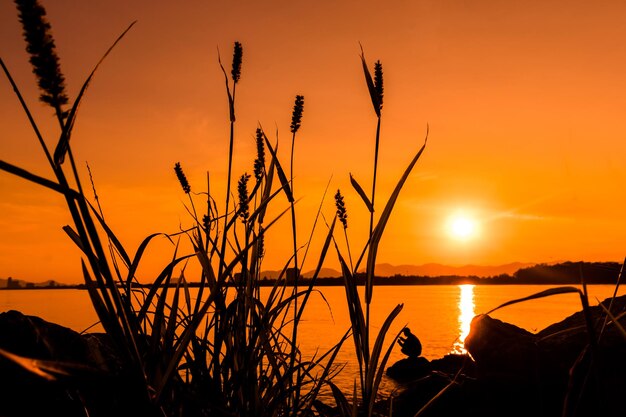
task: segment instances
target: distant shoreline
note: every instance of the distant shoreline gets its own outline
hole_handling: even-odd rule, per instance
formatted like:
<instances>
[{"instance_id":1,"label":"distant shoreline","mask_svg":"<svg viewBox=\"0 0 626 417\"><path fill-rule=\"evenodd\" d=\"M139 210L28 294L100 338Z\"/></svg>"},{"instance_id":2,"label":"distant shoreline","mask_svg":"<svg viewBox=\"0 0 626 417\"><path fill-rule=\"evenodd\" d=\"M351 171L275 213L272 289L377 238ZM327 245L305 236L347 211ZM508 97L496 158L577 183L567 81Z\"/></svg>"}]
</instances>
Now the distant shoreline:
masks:
<instances>
[{"instance_id":1,"label":"distant shoreline","mask_svg":"<svg viewBox=\"0 0 626 417\"><path fill-rule=\"evenodd\" d=\"M479 282L469 279L460 279L457 281L450 281L440 282L435 278L430 277L426 279L437 282L415 282L399 281L388 278L380 278L381 282L375 279L373 285L382 286L429 286L460 285L496 286L517 285L581 285L581 282L559 282L555 281L535 282L504 281L494 280L491 282L483 282L492 279L488 278L479 279ZM87 290L86 284L64 285L59 285L53 286L0 288L0 291L21 291L44 290L65 290L69 289L80 290ZM324 287L339 287L343 286L343 278L320 278L313 288ZM264 280L259 283L259 287L271 287L276 284L276 280ZM596 281L594 282L586 282L585 285L616 285L615 281L600 282ZM152 284L134 284L132 288L151 288ZM298 283L298 287L307 287L311 284L309 280L303 280ZM189 288L199 288L201 283L195 282L185 284ZM169 284L167 288L176 288L177 284ZM290 287L294 287L293 283L286 283L285 286ZM164 288L166 285L159 285L159 288ZM357 286L363 286L363 283L358 283ZM226 285L230 287L235 287L235 285Z\"/></svg>"},{"instance_id":2,"label":"distant shoreline","mask_svg":"<svg viewBox=\"0 0 626 417\"><path fill-rule=\"evenodd\" d=\"M477 285L581 285L583 277L585 284L590 285L602 284L615 285L618 281L621 265L614 262L565 262L553 265L541 264L518 270L513 275L505 274L488 277L451 275L441 276L427 276L405 275L384 276L374 277L373 284L377 286L436 285L462 285L466 284ZM38 284L8 278L9 281L0 279L0 290L66 289L86 289L86 284L62 284L55 281L48 281ZM309 277L299 277L297 285L304 288L312 285L316 287L333 286L344 286L344 277L320 277L314 280ZM262 287L273 287L279 281L281 285L294 286L295 281L292 273L288 277L279 279L263 277L255 283ZM357 273L354 278L357 285L364 285L366 278L364 273ZM153 284L140 284L134 283L133 288L151 288ZM196 288L200 286L200 282L189 282L184 285L190 288ZM177 280L166 286L173 288L177 287ZM233 281L239 280L239 275L235 274ZM235 286L235 282L228 282L228 286ZM7 285L1 285L4 280Z\"/></svg>"}]
</instances>

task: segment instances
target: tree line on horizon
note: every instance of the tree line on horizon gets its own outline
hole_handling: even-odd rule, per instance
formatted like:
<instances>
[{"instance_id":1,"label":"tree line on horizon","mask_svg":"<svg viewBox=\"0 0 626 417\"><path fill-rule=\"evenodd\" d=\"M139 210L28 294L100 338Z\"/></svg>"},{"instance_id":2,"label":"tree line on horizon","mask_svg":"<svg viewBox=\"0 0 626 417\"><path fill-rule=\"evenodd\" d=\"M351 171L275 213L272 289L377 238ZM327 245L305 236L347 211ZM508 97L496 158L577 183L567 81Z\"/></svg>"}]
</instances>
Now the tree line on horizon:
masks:
<instances>
[{"instance_id":1,"label":"tree line on horizon","mask_svg":"<svg viewBox=\"0 0 626 417\"><path fill-rule=\"evenodd\" d=\"M512 274L502 274L485 277L473 275L467 276L456 275L428 276L406 275L398 274L391 276L378 276L374 277L376 285L461 285L465 284L484 285L568 285L582 284L583 280L587 284L616 284L622 264L615 262L574 262L568 261L555 264L539 264L529 267L522 268ZM84 284L63 284L52 280L41 283L33 283L21 280L0 278L0 289L82 288L85 288ZM318 277L314 286L340 286L344 285L342 277ZM273 286L277 279L264 277L260 281L261 286ZM355 275L358 285L364 285L366 277L364 273ZM287 271L286 278L287 286L293 281L295 276L294 271ZM312 279L300 276L299 283L309 284ZM190 281L189 286L193 287L194 283Z\"/></svg>"}]
</instances>

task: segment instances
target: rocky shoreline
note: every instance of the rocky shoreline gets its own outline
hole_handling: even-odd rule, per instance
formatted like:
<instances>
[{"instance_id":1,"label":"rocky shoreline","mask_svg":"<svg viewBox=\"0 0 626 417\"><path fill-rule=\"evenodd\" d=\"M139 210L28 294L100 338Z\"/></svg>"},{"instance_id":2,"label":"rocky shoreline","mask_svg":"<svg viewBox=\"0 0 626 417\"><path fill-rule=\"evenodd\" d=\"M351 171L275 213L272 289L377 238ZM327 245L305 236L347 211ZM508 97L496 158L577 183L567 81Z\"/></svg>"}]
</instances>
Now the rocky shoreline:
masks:
<instances>
[{"instance_id":1,"label":"rocky shoreline","mask_svg":"<svg viewBox=\"0 0 626 417\"><path fill-rule=\"evenodd\" d=\"M535 334L485 315L476 316L472 322L471 331L465 341L465 346L470 355L450 355L431 361L421 358L406 358L388 367L387 374L403 387L393 402L394 417L413 416L428 403L421 416L585 416L626 416L626 337L616 326L605 322L603 310L598 306L590 309L594 338L590 337L584 314L579 312ZM88 406L91 416L142 416L135 394L106 334L79 334L67 328L16 311L0 312L0 415L7 416L63 415L68 417L85 415L84 406ZM611 310L616 317L626 312L626 295L614 300ZM22 363L6 359L6 355L13 353L33 360ZM46 375L55 377L56 381L46 381ZM620 323L626 327L626 317L622 317ZM40 376L32 372L38 369Z\"/></svg>"},{"instance_id":2,"label":"rocky shoreline","mask_svg":"<svg viewBox=\"0 0 626 417\"><path fill-rule=\"evenodd\" d=\"M471 330L465 341L465 346L470 355L451 355L430 362L423 358L407 358L396 363L386 370L388 375L405 387L394 402L394 416L413 416L431 400L423 416L552 416L626 416L626 336L614 325L604 321L606 316L600 306L590 307L590 317L593 327L590 336L583 311L579 312L534 334L520 328L485 315L476 316L472 321ZM626 312L626 295L614 299L611 310L615 317ZM621 317L620 323L626 327L626 317ZM602 303L608 308L611 300L606 300Z\"/></svg>"}]
</instances>

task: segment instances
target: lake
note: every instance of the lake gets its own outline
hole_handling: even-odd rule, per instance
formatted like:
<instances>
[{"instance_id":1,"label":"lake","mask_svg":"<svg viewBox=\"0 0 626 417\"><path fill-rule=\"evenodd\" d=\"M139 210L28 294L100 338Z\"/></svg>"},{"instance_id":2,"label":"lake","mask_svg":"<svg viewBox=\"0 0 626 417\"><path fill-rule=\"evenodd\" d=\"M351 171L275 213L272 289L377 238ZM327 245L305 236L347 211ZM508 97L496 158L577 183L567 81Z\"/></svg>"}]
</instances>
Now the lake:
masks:
<instances>
[{"instance_id":1,"label":"lake","mask_svg":"<svg viewBox=\"0 0 626 417\"><path fill-rule=\"evenodd\" d=\"M486 312L507 301L527 296L547 289L551 286L517 285L437 285L433 286L380 286L374 288L372 308L372 340L387 316L399 302L405 306L389 331L385 347L405 324L420 338L423 346L423 356L429 359L436 359L452 352L464 352L462 341L469 330L469 324L474 315ZM53 322L81 331L96 323L97 317L91 306L86 290L42 290L0 291L0 311L18 310L28 315L36 315ZM299 342L304 355L311 355L319 348L320 352L333 346L349 327L349 319L345 299L345 290L341 287L321 287L324 297L313 292L303 318L302 328L299 333ZM580 301L577 294L565 294L508 306L492 314L496 318L509 322L533 332L538 331L580 310ZM359 368L354 360L354 346L351 340L346 340L337 360L347 365L334 382L350 393ZM612 295L614 287L610 285L588 286L591 305ZM404 357L399 346L395 346L389 360L389 365ZM388 393L396 387L391 381L384 381L382 389ZM97 325L93 330L101 331ZM620 288L620 294L626 293Z\"/></svg>"}]
</instances>

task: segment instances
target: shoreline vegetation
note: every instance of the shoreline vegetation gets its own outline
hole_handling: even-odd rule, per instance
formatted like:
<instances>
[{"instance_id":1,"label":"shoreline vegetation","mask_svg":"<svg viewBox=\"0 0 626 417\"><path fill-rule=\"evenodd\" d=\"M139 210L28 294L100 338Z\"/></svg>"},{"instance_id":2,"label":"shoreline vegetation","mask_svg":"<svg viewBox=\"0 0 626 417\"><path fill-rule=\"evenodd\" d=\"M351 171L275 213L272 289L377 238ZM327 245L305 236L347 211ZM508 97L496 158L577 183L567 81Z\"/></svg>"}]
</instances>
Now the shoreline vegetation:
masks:
<instances>
[{"instance_id":1,"label":"shoreline vegetation","mask_svg":"<svg viewBox=\"0 0 626 417\"><path fill-rule=\"evenodd\" d=\"M294 191L294 149L304 110L304 97L296 94L291 121L287 165L278 155L278 137L270 141L259 122L255 135L257 155L249 173L233 174L237 91L242 76L243 46L235 41L231 71L225 70L218 52L218 63L224 76L229 115L226 193L220 197L211 192L208 171L205 189L197 192L197 181L188 181L180 163L172 164L185 197L186 225L173 234L158 233L146 236L135 253L129 253L106 220L92 181L93 198L82 185L85 172L75 162L71 144L87 139L73 136L78 110L96 70L135 23L131 23L96 64L72 102L69 98L46 12L38 0L15 0L41 101L53 109L59 139L45 138L13 77L2 59L0 64L55 176L51 180L0 159L0 169L63 196L73 223L61 228L82 252L81 267L87 292L105 333L81 335L16 312L1 313L9 330L0 330L0 391L3 395L0 414L15 417L47 415L81 416L139 416L380 417L528 415L569 417L624 415L623 393L626 388L626 297L616 298L625 264L568 263L527 267L508 277L376 277L377 256L383 233L403 187L425 149L428 138L428 125L423 143L407 144L416 150L386 201L376 191L384 91L382 63L375 61L372 74L361 47L360 62L376 120L372 177L359 181L350 174L350 183L369 215L369 234L361 246L351 245L348 233L348 212L341 189L335 193L332 216L324 206L325 192L309 235L296 235L298 195ZM473 319L471 332L494 333L505 338L475 337L477 343L489 342L485 348L467 343L480 379L473 378L468 355L452 373L427 375L434 385L413 373L410 385L405 385L405 403L378 392L391 352L406 326L396 334L387 334L404 305L399 303L381 323L369 321L376 287L400 280L405 283L436 282L472 283L473 279L493 283L581 283L581 288L560 285L505 303ZM343 285L351 325L329 350L305 357L300 349L301 318L312 290L322 282ZM543 339L534 339L486 318L490 313L513 304L561 294L578 295L582 309L573 323ZM283 243L294 249L275 281L262 279L267 233L284 216L291 225L291 235L282 235ZM157 276L138 278L137 270L154 237L166 237L172 244L172 253ZM345 368L334 361L344 344L355 353L354 389L339 389L332 379ZM590 307L586 284L604 281L616 284L613 297L597 307ZM312 263L316 265L311 278L301 276L316 228L327 237ZM325 258L334 254L341 268L340 278L323 279ZM549 380L541 361L553 363L560 359L558 372ZM577 343L565 345L556 339L573 333ZM189 262L197 263L199 273L184 272ZM260 286L271 285L269 296L261 297ZM512 354L519 347L528 347L517 360ZM462 403L462 409L451 414L446 408ZM514 367L505 380L500 377L510 364ZM11 334L26 336L23 345ZM192 297L188 288L198 286L198 293ZM546 340L567 352L552 350ZM21 283L10 278L11 288ZM63 337L54 345L55 333Z\"/></svg>"},{"instance_id":2,"label":"shoreline vegetation","mask_svg":"<svg viewBox=\"0 0 626 417\"><path fill-rule=\"evenodd\" d=\"M105 372L69 361L62 351L37 353L0 343L0 367L7 366L0 379L0 392L17 401L4 405L3 414L17 416L51 414L47 404L69 399L56 415L78 415L179 416L344 416L392 414L392 400L380 397L379 388L390 354L400 334L386 334L404 305L399 303L388 315L380 327L370 322L378 248L400 192L427 146L428 134L409 145L413 155L389 196L375 200L383 102L383 68L380 60L373 64L373 75L361 46L360 65L376 119L372 176L364 182L350 175L350 183L369 215L369 235L358 247L351 247L348 235L348 211L339 189L331 212L325 205L328 189L323 194L309 234L296 234L298 222L294 176L294 152L304 113L305 97L296 93L289 130L291 139L286 158L278 155L278 126L275 138L269 139L259 121L255 131L256 156L248 172L234 173L235 142L239 142L236 99L242 77L244 47L235 40L230 71L226 70L218 49L217 62L224 77L229 114L227 169L224 195L213 192L215 179L207 170L206 183L198 188L198 180L188 180L181 163L172 155L174 171L185 197L183 207L189 216L175 233L155 233L145 237L134 254L124 246L106 220L88 164L87 172L76 164L72 143L86 140L73 135L80 107L90 84L101 64L136 23L131 23L97 62L74 98L68 96L55 43L43 4L36 0L15 0L30 61L39 89L39 100L54 110L59 139L45 137L5 62L0 58L0 65L52 170L53 180L0 159L0 169L63 196L73 223L61 228L82 252L81 266L85 287L115 355L115 366ZM330 349L305 358L300 347L301 319L327 256L335 255L341 268L350 324ZM284 216L291 225L291 234L280 236L292 250L267 297L260 298L261 272L266 253L265 237ZM157 276L139 277L137 271L154 238L165 237L172 245L172 255L162 260L164 267ZM342 391L331 381L344 368L334 360L347 340L353 347L358 367L353 390ZM33 397L43 397L53 383L61 389L50 401L25 402L18 399L22 391ZM316 264L311 282L307 286L299 281L302 269ZM357 291L356 274L365 270L364 298ZM331 391L335 407L322 403L320 392ZM314 235L325 236L322 247L310 251ZM199 282L198 293L191 297L188 282ZM86 386L90 381L99 387L91 393ZM87 173L91 187L82 186ZM198 268L186 268L192 261Z\"/></svg>"},{"instance_id":3,"label":"shoreline vegetation","mask_svg":"<svg viewBox=\"0 0 626 417\"><path fill-rule=\"evenodd\" d=\"M446 275L434 276L397 274L390 276L375 276L373 280L375 285L383 286L428 285L574 285L581 284L581 275L586 285L613 285L617 284L621 264L614 262L565 262L552 265L541 264L521 269L512 274L501 274L493 276L461 275ZM42 283L34 283L21 280L5 279L0 278L0 290L60 289L86 289L86 284L65 284L54 281L46 281ZM320 276L314 279L305 275L298 278L298 285L319 287L344 285L343 277L338 276ZM259 287L274 287L277 283L277 279L269 277L270 273L260 272ZM357 286L364 286L366 278L365 273L359 273L354 276ZM290 270L288 270L284 285L293 287L294 283L293 276L289 276ZM160 284L160 288L166 287L175 288L179 280L174 279L169 284ZM200 282L187 281L186 285L190 288L197 288L201 286ZM151 288L153 284L139 284L135 285L140 288Z\"/></svg>"}]
</instances>

